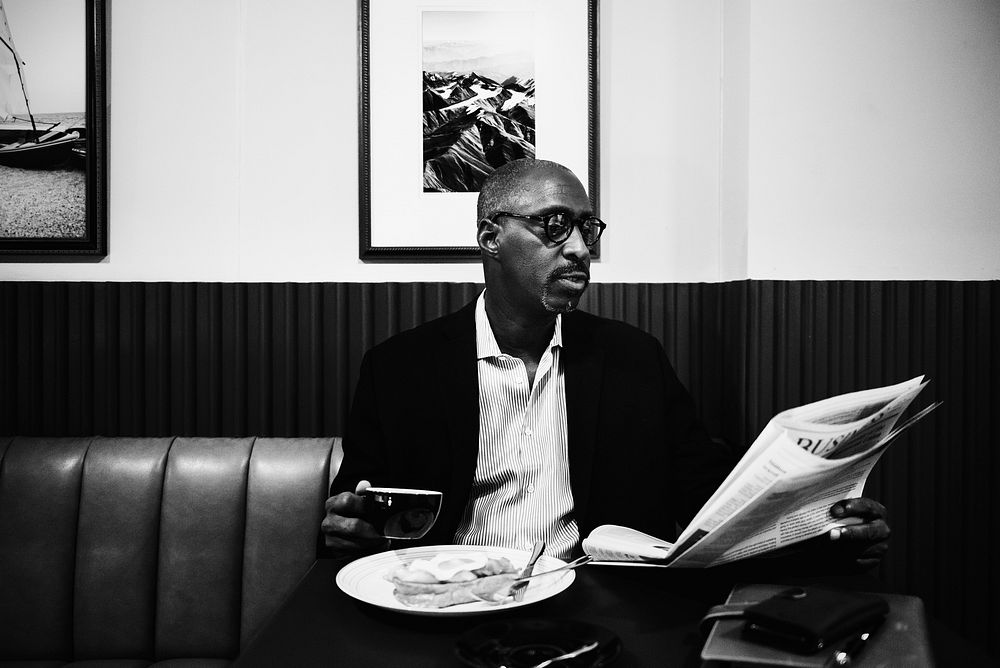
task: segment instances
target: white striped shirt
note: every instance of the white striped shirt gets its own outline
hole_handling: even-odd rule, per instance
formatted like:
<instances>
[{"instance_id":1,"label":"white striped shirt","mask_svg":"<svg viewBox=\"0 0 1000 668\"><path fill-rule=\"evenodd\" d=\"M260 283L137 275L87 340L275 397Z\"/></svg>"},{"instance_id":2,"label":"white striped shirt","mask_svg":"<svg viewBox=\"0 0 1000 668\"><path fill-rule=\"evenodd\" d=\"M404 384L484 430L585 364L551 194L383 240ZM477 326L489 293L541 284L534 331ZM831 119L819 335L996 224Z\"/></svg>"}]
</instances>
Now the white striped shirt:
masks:
<instances>
[{"instance_id":1,"label":"white striped shirt","mask_svg":"<svg viewBox=\"0 0 1000 668\"><path fill-rule=\"evenodd\" d=\"M566 407L563 370L560 363L561 337L561 315L557 315L552 338L538 365L533 383L530 387L524 363L519 358L501 353L485 312L485 292L479 296L476 309L477 354L479 394L479 446L476 471L469 501L455 535L455 543L530 549L536 539L546 540L546 555L568 558L579 542L579 531L573 515L573 501L568 467Z\"/></svg>"}]
</instances>

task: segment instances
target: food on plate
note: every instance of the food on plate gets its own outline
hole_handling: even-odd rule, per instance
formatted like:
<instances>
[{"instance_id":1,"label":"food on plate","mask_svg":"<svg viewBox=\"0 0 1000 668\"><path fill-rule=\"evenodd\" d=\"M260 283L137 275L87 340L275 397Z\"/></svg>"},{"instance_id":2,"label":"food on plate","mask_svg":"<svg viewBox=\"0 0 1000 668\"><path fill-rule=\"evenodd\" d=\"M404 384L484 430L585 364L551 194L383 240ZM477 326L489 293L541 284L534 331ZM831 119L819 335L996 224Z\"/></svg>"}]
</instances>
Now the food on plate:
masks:
<instances>
[{"instance_id":1,"label":"food on plate","mask_svg":"<svg viewBox=\"0 0 1000 668\"><path fill-rule=\"evenodd\" d=\"M510 560L504 557L491 557L482 553L454 554L440 553L429 559L418 559L395 568L386 575L386 579L395 584L394 595L396 599L407 606L425 608L442 608L464 603L481 601L491 603L502 603L510 594L511 586L519 575Z\"/></svg>"}]
</instances>

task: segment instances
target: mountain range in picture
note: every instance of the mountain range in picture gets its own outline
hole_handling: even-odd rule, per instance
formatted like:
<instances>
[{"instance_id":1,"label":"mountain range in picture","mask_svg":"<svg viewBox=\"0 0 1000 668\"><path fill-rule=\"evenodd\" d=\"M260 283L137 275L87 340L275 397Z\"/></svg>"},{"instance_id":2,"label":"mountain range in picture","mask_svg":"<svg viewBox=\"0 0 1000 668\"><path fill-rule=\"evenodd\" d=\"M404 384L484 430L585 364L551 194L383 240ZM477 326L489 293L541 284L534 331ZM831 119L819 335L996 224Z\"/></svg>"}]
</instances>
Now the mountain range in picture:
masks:
<instances>
[{"instance_id":1,"label":"mountain range in picture","mask_svg":"<svg viewBox=\"0 0 1000 668\"><path fill-rule=\"evenodd\" d=\"M535 83L533 78L520 79L512 76L500 82L475 72L423 71L423 176L424 192L477 192L489 172L510 161L535 155Z\"/></svg>"}]
</instances>

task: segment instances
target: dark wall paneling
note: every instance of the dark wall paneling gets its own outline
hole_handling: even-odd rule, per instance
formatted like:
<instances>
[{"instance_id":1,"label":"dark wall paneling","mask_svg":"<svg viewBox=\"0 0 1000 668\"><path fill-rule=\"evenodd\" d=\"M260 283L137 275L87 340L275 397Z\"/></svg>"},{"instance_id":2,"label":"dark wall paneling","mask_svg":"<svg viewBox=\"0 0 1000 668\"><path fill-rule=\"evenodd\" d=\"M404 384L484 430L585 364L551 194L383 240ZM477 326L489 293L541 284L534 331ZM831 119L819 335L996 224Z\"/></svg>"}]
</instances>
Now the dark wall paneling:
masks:
<instances>
[{"instance_id":1,"label":"dark wall paneling","mask_svg":"<svg viewBox=\"0 0 1000 668\"><path fill-rule=\"evenodd\" d=\"M992 493L1000 474L1000 455L988 423L999 409L1000 282L743 281L719 284L593 284L581 307L629 322L659 337L711 430L740 449L750 443L774 412L834 394L900 381L922 373L933 379L919 403L941 398L945 405L888 451L869 480L869 492L885 502L892 514L893 546L881 572L891 585L922 595L932 612L975 639L1000 633L1000 616L990 603L1000 598L1000 548L1000 496ZM386 284L18 283L0 283L0 434L81 435L319 436L341 434L363 351L394 333L459 308L477 295L481 285L440 283Z\"/></svg>"},{"instance_id":2,"label":"dark wall paneling","mask_svg":"<svg viewBox=\"0 0 1000 668\"><path fill-rule=\"evenodd\" d=\"M1000 282L754 282L750 282L747 369L749 379L746 414L750 433L756 433L775 411L838 393L898 382L924 373L931 381L916 403L920 406L941 399L945 404L890 448L876 467L865 491L889 507L893 536L892 548L880 574L894 586L921 594L933 612L973 638L985 638L1000 632L1000 617L991 602L1000 594L997 537L1000 533L1000 504L993 485L1000 479L1000 457L988 421L998 414L1000 395L997 383L1000 351Z\"/></svg>"},{"instance_id":3,"label":"dark wall paneling","mask_svg":"<svg viewBox=\"0 0 1000 668\"><path fill-rule=\"evenodd\" d=\"M196 283L1 283L0 296L0 433L34 434L308 436L340 433L363 351L392 334L458 308L479 293L476 284L218 284Z\"/></svg>"}]
</instances>

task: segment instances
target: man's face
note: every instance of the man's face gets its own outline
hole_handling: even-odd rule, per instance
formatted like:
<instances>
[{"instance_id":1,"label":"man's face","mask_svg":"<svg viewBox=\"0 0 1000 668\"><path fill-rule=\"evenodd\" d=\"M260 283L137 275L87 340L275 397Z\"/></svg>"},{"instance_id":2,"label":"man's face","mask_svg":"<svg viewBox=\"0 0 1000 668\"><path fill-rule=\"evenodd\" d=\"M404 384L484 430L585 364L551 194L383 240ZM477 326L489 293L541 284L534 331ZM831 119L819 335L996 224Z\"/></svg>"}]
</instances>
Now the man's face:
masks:
<instances>
[{"instance_id":1,"label":"man's face","mask_svg":"<svg viewBox=\"0 0 1000 668\"><path fill-rule=\"evenodd\" d=\"M569 238L561 243L550 242L542 223L511 217L498 217L498 251L500 286L490 286L502 289L510 302L530 313L541 309L549 313L567 312L576 308L589 283L590 252L575 226ZM539 167L523 176L522 185L509 201L508 212L536 216L565 211L574 219L592 214L590 202L580 181L570 173L549 167Z\"/></svg>"}]
</instances>

